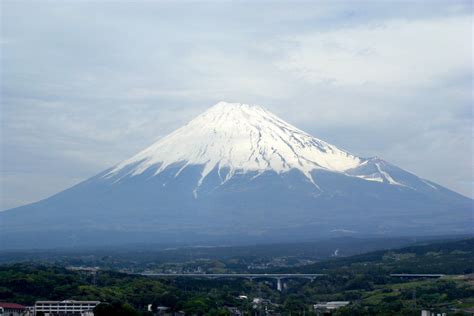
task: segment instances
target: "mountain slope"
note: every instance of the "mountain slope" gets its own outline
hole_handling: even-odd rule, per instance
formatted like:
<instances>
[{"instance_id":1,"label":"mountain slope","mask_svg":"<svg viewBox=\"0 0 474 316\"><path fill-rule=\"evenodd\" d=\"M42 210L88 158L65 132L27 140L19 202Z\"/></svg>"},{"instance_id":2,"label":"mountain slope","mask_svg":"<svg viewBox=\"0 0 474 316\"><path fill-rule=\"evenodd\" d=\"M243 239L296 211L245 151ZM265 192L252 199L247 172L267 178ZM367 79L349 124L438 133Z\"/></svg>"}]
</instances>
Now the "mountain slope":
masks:
<instances>
[{"instance_id":1,"label":"mountain slope","mask_svg":"<svg viewBox=\"0 0 474 316\"><path fill-rule=\"evenodd\" d=\"M314 170L324 170L343 173L371 181L386 182L396 185L406 185L393 179L385 169L386 163L377 159L366 159L360 158L312 136L291 125L259 106L235 103L220 102L187 124L136 155L120 163L104 176L111 178L120 174L126 177L139 175L150 169L154 169L156 176L172 165L182 164L175 177L188 166L197 165L203 166L198 183L198 187L212 170L216 169L222 181L227 181L237 173L273 171L280 174L292 170L298 170L312 183L320 189L310 173ZM431 186L428 182L418 181L417 186ZM226 173L220 172L225 169Z\"/></svg>"},{"instance_id":2,"label":"mountain slope","mask_svg":"<svg viewBox=\"0 0 474 316\"><path fill-rule=\"evenodd\" d=\"M300 171L313 183L310 171L316 169L323 169L342 172L349 169L357 167L362 163L360 159L334 146L313 137L280 119L260 106L253 106L244 104L220 102L184 126L133 157L121 163L106 175L110 177L133 165L127 175L138 175L150 168L155 168L157 175L171 165L178 163L184 163L176 175L189 165L203 165L199 185L211 171L216 168L222 178L222 182L229 180L237 172L246 172L255 171L259 173L270 170L280 173L295 169ZM220 171L227 168L226 174L222 175Z\"/></svg>"},{"instance_id":3,"label":"mountain slope","mask_svg":"<svg viewBox=\"0 0 474 316\"><path fill-rule=\"evenodd\" d=\"M88 180L43 201L0 213L1 246L7 248L37 244L66 245L89 244L94 242L175 241L238 240L297 239L323 237L333 234L413 234L466 233L472 230L472 200L416 176L378 158L361 158L307 134L258 106L220 102L187 124L136 155Z\"/></svg>"}]
</instances>

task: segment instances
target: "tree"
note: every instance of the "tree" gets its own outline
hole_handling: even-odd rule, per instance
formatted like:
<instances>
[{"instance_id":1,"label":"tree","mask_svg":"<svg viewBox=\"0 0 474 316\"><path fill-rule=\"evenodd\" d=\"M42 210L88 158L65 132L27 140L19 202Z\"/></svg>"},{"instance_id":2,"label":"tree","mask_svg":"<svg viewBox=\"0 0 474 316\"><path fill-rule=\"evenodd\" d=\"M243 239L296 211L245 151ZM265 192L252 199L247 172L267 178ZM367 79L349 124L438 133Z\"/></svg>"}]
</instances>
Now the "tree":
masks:
<instances>
[{"instance_id":1,"label":"tree","mask_svg":"<svg viewBox=\"0 0 474 316\"><path fill-rule=\"evenodd\" d=\"M138 316L139 314L138 312L133 309L134 308L127 304L115 304L101 303L94 308L94 315L97 316Z\"/></svg>"},{"instance_id":2,"label":"tree","mask_svg":"<svg viewBox=\"0 0 474 316\"><path fill-rule=\"evenodd\" d=\"M184 310L186 314L198 315L202 315L208 311L209 310L209 306L208 305L203 298L194 298L186 302L184 306Z\"/></svg>"}]
</instances>

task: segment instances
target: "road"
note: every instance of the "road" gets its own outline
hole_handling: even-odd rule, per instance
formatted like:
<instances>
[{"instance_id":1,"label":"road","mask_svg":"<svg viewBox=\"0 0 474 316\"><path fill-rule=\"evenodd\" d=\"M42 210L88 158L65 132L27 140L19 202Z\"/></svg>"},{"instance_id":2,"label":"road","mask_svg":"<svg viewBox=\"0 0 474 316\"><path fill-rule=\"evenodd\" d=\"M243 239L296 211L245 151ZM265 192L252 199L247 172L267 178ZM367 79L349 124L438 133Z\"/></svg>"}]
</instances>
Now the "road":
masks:
<instances>
[{"instance_id":1,"label":"road","mask_svg":"<svg viewBox=\"0 0 474 316\"><path fill-rule=\"evenodd\" d=\"M206 273L208 274L200 273L140 273L139 275L145 276L156 277L182 277L205 278L274 278L278 279L289 278L306 278L310 279L318 277L325 276L325 274L291 274L267 273L263 274L253 273Z\"/></svg>"}]
</instances>

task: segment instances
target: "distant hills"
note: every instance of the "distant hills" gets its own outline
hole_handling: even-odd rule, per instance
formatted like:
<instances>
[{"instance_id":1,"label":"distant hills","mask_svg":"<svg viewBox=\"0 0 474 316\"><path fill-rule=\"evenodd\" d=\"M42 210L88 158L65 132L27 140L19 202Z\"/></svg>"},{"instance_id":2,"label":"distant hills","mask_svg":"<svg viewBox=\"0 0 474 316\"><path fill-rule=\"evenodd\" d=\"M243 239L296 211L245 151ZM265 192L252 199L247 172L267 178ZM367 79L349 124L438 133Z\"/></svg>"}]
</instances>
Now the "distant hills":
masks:
<instances>
[{"instance_id":1,"label":"distant hills","mask_svg":"<svg viewBox=\"0 0 474 316\"><path fill-rule=\"evenodd\" d=\"M364 271L368 273L372 269L378 268L387 275L392 274L440 274L455 275L470 274L474 273L474 267L472 263L474 260L474 237L455 240L427 241L426 244L418 244L397 248L379 250L341 258L335 258L312 264L301 267L296 267L283 269L279 272L306 273L322 273L345 270L354 272L357 271Z\"/></svg>"}]
</instances>

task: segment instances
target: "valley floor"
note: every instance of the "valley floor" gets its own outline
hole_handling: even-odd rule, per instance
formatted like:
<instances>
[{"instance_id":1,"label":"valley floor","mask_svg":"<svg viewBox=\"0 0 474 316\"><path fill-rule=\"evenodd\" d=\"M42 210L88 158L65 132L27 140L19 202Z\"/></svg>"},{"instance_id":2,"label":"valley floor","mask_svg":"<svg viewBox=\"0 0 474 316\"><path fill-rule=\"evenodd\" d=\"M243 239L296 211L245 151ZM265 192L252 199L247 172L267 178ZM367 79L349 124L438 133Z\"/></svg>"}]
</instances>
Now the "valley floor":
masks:
<instances>
[{"instance_id":1,"label":"valley floor","mask_svg":"<svg viewBox=\"0 0 474 316\"><path fill-rule=\"evenodd\" d=\"M281 291L277 291L276 280L264 277L251 280L231 278L216 279L194 278L155 278L118 272L122 269L144 269L140 263L130 260L127 265L123 258L108 256L101 258L109 267L84 267L80 258L69 256L65 263L64 257L58 256L57 261L25 260L15 263L11 262L0 265L0 302L13 302L31 306L38 300L97 300L105 303L96 308L96 315L147 315L158 314L156 307L161 306L168 313L181 312L187 315L310 315L324 314L324 303L334 301L350 303L331 311L335 315L420 315L422 310L430 310L435 313L451 315L472 315L474 306L474 238L466 239L432 242L394 249L376 251L340 258L331 258L303 264L299 261L292 265L286 264L269 266L265 268L257 266L258 261L269 262L257 254L250 258L248 254L223 256L219 259L201 257L162 263L162 267L151 266L152 269L165 269L168 264L174 269L201 269L201 273L224 271L233 272L243 271L255 273L322 273L326 275L313 280L284 278ZM444 274L439 278L403 278L389 275L396 273ZM154 313L147 311L150 303ZM141 258L142 264L147 261Z\"/></svg>"}]
</instances>

